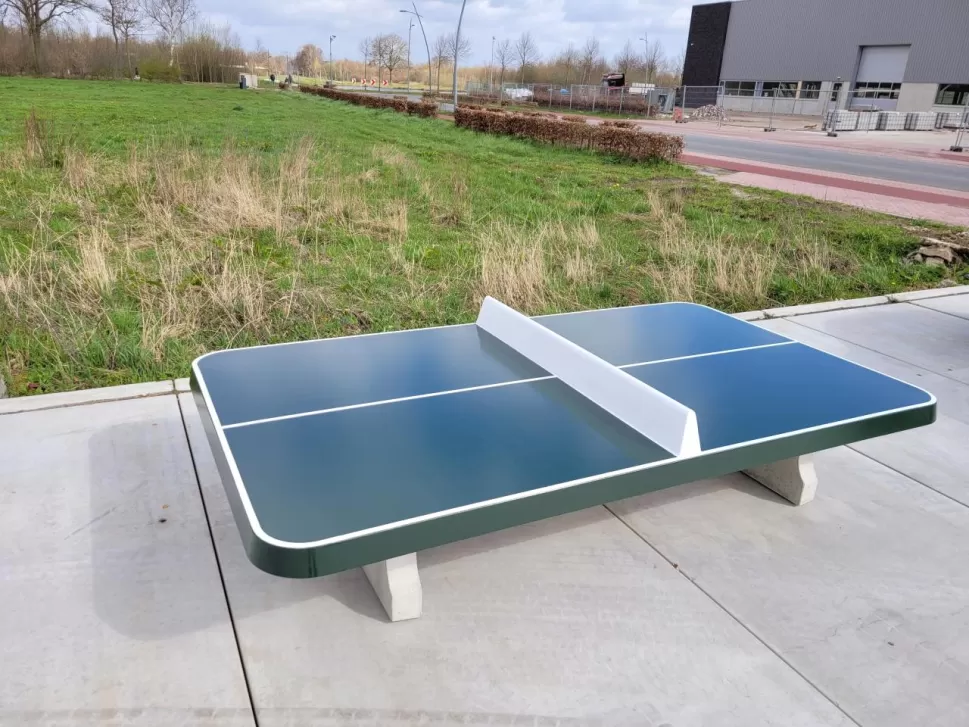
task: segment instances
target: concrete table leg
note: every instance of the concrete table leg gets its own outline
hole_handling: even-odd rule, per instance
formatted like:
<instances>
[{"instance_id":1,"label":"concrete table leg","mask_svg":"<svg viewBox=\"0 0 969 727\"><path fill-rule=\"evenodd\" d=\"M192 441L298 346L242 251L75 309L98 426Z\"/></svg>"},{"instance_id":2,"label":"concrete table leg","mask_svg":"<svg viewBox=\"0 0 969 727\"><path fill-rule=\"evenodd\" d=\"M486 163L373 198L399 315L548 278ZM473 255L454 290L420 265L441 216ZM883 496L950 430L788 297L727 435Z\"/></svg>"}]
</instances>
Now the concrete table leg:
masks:
<instances>
[{"instance_id":1,"label":"concrete table leg","mask_svg":"<svg viewBox=\"0 0 969 727\"><path fill-rule=\"evenodd\" d=\"M810 455L799 456L744 471L748 476L772 490L795 505L803 505L814 499L818 483L813 461Z\"/></svg>"},{"instance_id":2,"label":"concrete table leg","mask_svg":"<svg viewBox=\"0 0 969 727\"><path fill-rule=\"evenodd\" d=\"M422 615L422 589L416 559L416 554L412 553L362 567L364 572L392 622L418 618Z\"/></svg>"}]
</instances>

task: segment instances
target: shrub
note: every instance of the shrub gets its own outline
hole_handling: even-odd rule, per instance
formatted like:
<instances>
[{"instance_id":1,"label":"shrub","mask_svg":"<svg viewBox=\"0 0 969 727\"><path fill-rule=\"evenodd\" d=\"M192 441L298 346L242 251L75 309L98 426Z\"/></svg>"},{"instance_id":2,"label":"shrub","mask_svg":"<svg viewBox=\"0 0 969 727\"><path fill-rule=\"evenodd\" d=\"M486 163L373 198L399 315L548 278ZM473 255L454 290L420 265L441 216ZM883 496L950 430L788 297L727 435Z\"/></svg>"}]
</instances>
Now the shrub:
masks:
<instances>
[{"instance_id":1,"label":"shrub","mask_svg":"<svg viewBox=\"0 0 969 727\"><path fill-rule=\"evenodd\" d=\"M567 118L559 120L547 115L538 116L504 113L460 107L455 111L455 125L477 131L526 138L573 148L588 149L636 160L658 160L675 161L683 151L683 138L662 133L636 131L632 128L599 125L593 126L586 124L584 119Z\"/></svg>"},{"instance_id":2,"label":"shrub","mask_svg":"<svg viewBox=\"0 0 969 727\"><path fill-rule=\"evenodd\" d=\"M394 96L389 98L384 96L373 96L341 91L332 88L303 85L299 87L302 92L317 95L334 100L346 102L371 108L387 108L398 112L411 114L427 118L436 116L437 110L437 103L429 101L413 102L408 100L406 96Z\"/></svg>"},{"instance_id":3,"label":"shrub","mask_svg":"<svg viewBox=\"0 0 969 727\"><path fill-rule=\"evenodd\" d=\"M587 122L585 117L569 115L565 115L561 117L562 121L569 123L586 124Z\"/></svg>"},{"instance_id":4,"label":"shrub","mask_svg":"<svg viewBox=\"0 0 969 727\"><path fill-rule=\"evenodd\" d=\"M181 81L181 74L179 66L175 65L170 66L165 62L159 59L149 59L149 60L141 62L139 72L142 79L147 81L172 83Z\"/></svg>"}]
</instances>

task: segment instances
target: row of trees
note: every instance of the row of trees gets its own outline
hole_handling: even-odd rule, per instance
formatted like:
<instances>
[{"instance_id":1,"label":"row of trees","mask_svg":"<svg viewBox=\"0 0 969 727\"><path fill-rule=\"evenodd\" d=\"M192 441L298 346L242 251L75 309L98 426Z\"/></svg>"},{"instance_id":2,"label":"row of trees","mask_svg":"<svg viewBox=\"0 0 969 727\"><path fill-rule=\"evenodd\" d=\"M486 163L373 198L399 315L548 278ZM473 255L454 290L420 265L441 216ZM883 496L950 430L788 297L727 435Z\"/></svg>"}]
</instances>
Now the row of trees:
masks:
<instances>
[{"instance_id":1,"label":"row of trees","mask_svg":"<svg viewBox=\"0 0 969 727\"><path fill-rule=\"evenodd\" d=\"M8 17L17 24L28 41L29 58L26 65L32 72L41 72L47 69L42 52L42 40L45 35L55 34L54 27L61 21L72 17L83 11L93 12L109 29L113 38L115 53L115 75L119 75L123 57L128 59L129 76L131 72L130 47L132 39L150 27L155 29L169 50L168 66L174 66L176 59L176 47L186 28L196 17L195 0L0 0L0 27L5 28Z\"/></svg>"},{"instance_id":2,"label":"row of trees","mask_svg":"<svg viewBox=\"0 0 969 727\"><path fill-rule=\"evenodd\" d=\"M497 84L503 83L508 72L517 70L517 80L522 83L527 81L543 83L582 84L598 84L605 73L618 72L626 74L628 82L642 82L673 86L679 85L682 73L683 55L668 59L660 43L655 41L641 50L629 40L615 55L611 63L607 60L599 40L594 37L588 38L580 49L571 43L561 52L543 61L530 32L524 32L514 41L506 39L494 42L494 67L489 69L489 77L497 75Z\"/></svg>"}]
</instances>

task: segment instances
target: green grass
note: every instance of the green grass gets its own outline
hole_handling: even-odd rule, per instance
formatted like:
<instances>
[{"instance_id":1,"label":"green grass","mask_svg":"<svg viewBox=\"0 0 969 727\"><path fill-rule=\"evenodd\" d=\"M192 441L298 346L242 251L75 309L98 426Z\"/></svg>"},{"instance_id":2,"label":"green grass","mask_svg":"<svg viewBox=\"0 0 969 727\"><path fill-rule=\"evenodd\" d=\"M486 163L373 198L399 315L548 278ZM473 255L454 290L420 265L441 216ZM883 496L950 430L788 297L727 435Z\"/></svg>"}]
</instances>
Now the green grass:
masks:
<instances>
[{"instance_id":1,"label":"green grass","mask_svg":"<svg viewBox=\"0 0 969 727\"><path fill-rule=\"evenodd\" d=\"M929 287L967 272L907 265L902 259L918 242L918 235L892 218L770 192L740 192L674 164L644 165L455 129L452 123L354 107L290 91L241 91L234 87L0 78L0 372L14 395L186 376L193 357L217 348L471 321L483 294L491 294L532 314L688 298L731 311Z\"/></svg>"}]
</instances>

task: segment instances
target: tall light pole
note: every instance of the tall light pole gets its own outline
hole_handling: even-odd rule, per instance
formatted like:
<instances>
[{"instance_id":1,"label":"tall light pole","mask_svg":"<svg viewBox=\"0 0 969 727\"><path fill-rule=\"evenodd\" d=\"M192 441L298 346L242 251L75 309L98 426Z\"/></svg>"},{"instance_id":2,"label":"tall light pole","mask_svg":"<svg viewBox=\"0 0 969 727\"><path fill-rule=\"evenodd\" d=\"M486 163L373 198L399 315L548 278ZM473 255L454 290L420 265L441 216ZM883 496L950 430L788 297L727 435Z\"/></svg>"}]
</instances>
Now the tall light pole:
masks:
<instances>
[{"instance_id":1,"label":"tall light pole","mask_svg":"<svg viewBox=\"0 0 969 727\"><path fill-rule=\"evenodd\" d=\"M491 58L489 66L489 94L493 93L493 81L494 59L494 55L496 38L495 36L492 37L491 52Z\"/></svg>"},{"instance_id":2,"label":"tall light pole","mask_svg":"<svg viewBox=\"0 0 969 727\"><path fill-rule=\"evenodd\" d=\"M411 39L411 34L413 26L413 18L410 18L409 23L408 39L407 54L407 84L408 92L410 89L411 82L410 71L410 61Z\"/></svg>"},{"instance_id":3,"label":"tall light pole","mask_svg":"<svg viewBox=\"0 0 969 727\"><path fill-rule=\"evenodd\" d=\"M333 40L338 36L334 35L329 35L329 79L332 84L333 80L333 61L332 46Z\"/></svg>"},{"instance_id":4,"label":"tall light pole","mask_svg":"<svg viewBox=\"0 0 969 727\"><path fill-rule=\"evenodd\" d=\"M454 44L453 75L453 103L454 111L456 111L458 106L458 88L457 83L458 63L460 52L460 34L462 21L466 3L466 0L462 0L462 4L455 35Z\"/></svg>"},{"instance_id":5,"label":"tall light pole","mask_svg":"<svg viewBox=\"0 0 969 727\"><path fill-rule=\"evenodd\" d=\"M422 22L422 16L418 13L415 2L412 2L413 10L414 11L402 9L398 12L414 15L418 19L418 23L425 41L428 59L428 89L432 89L432 61L429 46Z\"/></svg>"},{"instance_id":6,"label":"tall light pole","mask_svg":"<svg viewBox=\"0 0 969 727\"><path fill-rule=\"evenodd\" d=\"M652 82L650 77L651 73L648 66L649 60L648 33L644 32L644 36L638 39L644 42L644 66L646 70L647 74L647 83Z\"/></svg>"}]
</instances>

